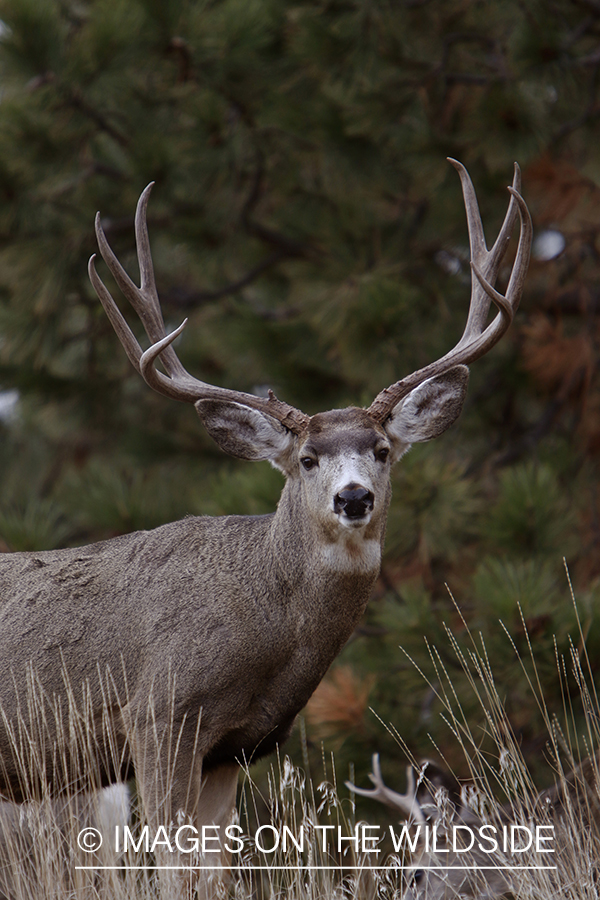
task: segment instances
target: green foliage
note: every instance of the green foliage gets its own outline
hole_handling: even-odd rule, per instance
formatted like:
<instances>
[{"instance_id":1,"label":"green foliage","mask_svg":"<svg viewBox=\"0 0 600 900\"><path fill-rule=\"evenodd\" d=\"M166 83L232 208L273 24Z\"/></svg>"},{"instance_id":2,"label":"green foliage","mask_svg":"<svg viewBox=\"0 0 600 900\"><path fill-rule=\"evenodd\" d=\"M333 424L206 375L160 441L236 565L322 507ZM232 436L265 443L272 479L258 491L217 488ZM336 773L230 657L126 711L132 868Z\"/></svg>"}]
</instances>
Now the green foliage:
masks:
<instances>
[{"instance_id":1,"label":"green foliage","mask_svg":"<svg viewBox=\"0 0 600 900\"><path fill-rule=\"evenodd\" d=\"M514 553L529 561L533 557L558 559L561 553L567 557L571 548L571 537L576 524L575 511L560 484L556 474L549 466L528 461L517 465L501 473L497 498L488 518L486 536L495 553L502 554Z\"/></svg>"},{"instance_id":2,"label":"green foliage","mask_svg":"<svg viewBox=\"0 0 600 900\"><path fill-rule=\"evenodd\" d=\"M393 480L394 501L388 521L387 545L390 553L399 556L415 552L423 564L429 564L434 557L451 558L468 540L476 535L481 526L482 503L477 494L477 486L465 476L464 466L455 461L443 461L431 446L418 447L408 455L396 469Z\"/></svg>"},{"instance_id":3,"label":"green foliage","mask_svg":"<svg viewBox=\"0 0 600 900\"><path fill-rule=\"evenodd\" d=\"M4 504L0 514L0 530L7 549L14 551L49 550L61 546L70 535L70 531L59 506L51 500L33 497L19 505Z\"/></svg>"},{"instance_id":4,"label":"green foliage","mask_svg":"<svg viewBox=\"0 0 600 900\"><path fill-rule=\"evenodd\" d=\"M526 643L523 621L539 650L539 671L546 674L574 632L575 618L561 558L568 557L588 647L600 650L598 540L600 229L597 50L600 16L594 4L560 0L545 4L363 0L0 0L0 390L19 390L18 410L0 423L0 541L10 550L89 542L187 514L266 513L276 504L282 478L263 464L244 465L224 458L200 427L192 410L152 395L126 361L87 278L87 260L96 249L92 220L98 208L113 249L136 279L133 214L138 195L150 180L156 181L148 213L158 286L169 328L190 317L177 348L185 366L205 381L249 391L269 389L308 412L370 401L381 388L446 352L462 333L469 289L468 249L459 181L444 157L456 156L470 166L490 243L503 217L513 162L518 159L537 230L561 230L567 246L558 259L533 261L521 313L500 347L473 366L470 398L460 422L437 442L413 450L397 467L382 580L361 628L339 662L355 674L337 685L337 707L363 697L363 716L308 722L308 742L318 755L323 733L337 744L340 767L353 760L358 778L376 749L401 773L404 763L393 740L367 706L397 726L416 756L433 753L427 734L441 737L440 705L399 644L422 669L432 672L426 643L444 645L444 626L480 628L525 754L539 753L539 712L515 683L513 651L498 621L504 622L519 649ZM137 335L143 340L130 310L123 310Z\"/></svg>"}]
</instances>

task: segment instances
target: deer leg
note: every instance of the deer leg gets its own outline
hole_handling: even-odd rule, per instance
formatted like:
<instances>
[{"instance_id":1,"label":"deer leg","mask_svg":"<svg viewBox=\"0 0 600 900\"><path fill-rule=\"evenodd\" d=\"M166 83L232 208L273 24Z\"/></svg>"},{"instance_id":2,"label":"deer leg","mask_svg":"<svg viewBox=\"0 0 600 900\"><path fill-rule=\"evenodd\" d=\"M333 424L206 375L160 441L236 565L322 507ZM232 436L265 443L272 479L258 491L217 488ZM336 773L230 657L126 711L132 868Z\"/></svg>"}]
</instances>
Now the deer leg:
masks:
<instances>
[{"instance_id":1,"label":"deer leg","mask_svg":"<svg viewBox=\"0 0 600 900\"><path fill-rule=\"evenodd\" d=\"M131 716L130 744L142 814L148 824L151 846L159 872L161 894L177 900L191 900L194 894L195 872L190 869L194 861L178 849L175 839L179 827L193 823L200 796L202 765L202 753L195 751L194 741L185 728L179 731L171 720L166 722L156 715L141 724L136 717Z\"/></svg>"},{"instance_id":2,"label":"deer leg","mask_svg":"<svg viewBox=\"0 0 600 900\"><path fill-rule=\"evenodd\" d=\"M231 874L221 868L230 865L231 854L224 848L228 841L224 831L230 823L235 809L237 781L240 768L238 763L225 764L203 772L201 750L197 745L196 729L191 726L182 728L173 740L173 725L161 726L155 719L149 728L140 729L132 740L132 752L142 806L153 837L163 828L162 837L169 840L170 846L157 842L155 857L160 870L161 887L168 884L167 895L179 898L191 898L198 889L197 900L208 900L224 893ZM191 839L197 839L200 855L188 852ZM180 841L174 840L179 829Z\"/></svg>"},{"instance_id":3,"label":"deer leg","mask_svg":"<svg viewBox=\"0 0 600 900\"><path fill-rule=\"evenodd\" d=\"M200 836L206 835L205 851L200 861L201 866L213 865L220 868L200 870L197 885L197 900L207 900L225 895L232 873L225 868L231 865L231 851L225 846L230 844L225 833L227 826L231 824L236 808L236 796L237 784L240 767L237 763L222 765L203 774L198 808L193 820Z\"/></svg>"},{"instance_id":4,"label":"deer leg","mask_svg":"<svg viewBox=\"0 0 600 900\"><path fill-rule=\"evenodd\" d=\"M160 865L181 865L190 869L178 871L173 880L171 872L166 873L160 882L169 883L168 896L183 898L193 897L197 900L215 900L226 896L231 873L227 867L231 864L231 851L226 848L230 843L225 832L235 813L237 784L240 767L235 763L222 765L203 773L201 765L194 765L193 777L189 777L186 789L187 808L183 806L183 797L174 784L171 797L171 808L176 811L173 830L179 827L181 836L179 843L182 854L156 854ZM194 834L199 852L183 856L190 833ZM191 798L196 798L192 806ZM189 826L196 830L191 832Z\"/></svg>"}]
</instances>

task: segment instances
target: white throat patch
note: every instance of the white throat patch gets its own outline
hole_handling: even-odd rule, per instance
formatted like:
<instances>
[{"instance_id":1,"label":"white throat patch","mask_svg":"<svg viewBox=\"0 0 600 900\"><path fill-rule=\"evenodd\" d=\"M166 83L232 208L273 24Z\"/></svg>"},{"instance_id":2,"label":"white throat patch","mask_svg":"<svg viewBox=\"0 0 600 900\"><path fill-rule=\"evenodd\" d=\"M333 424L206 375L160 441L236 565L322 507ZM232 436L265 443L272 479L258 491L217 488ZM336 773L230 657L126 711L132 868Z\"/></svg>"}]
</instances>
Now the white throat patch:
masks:
<instances>
[{"instance_id":1,"label":"white throat patch","mask_svg":"<svg viewBox=\"0 0 600 900\"><path fill-rule=\"evenodd\" d=\"M326 544L321 551L322 558L327 568L334 572L343 573L367 574L379 571L381 563L381 545L378 539L364 539L360 535L348 530L341 533L339 539L335 542Z\"/></svg>"}]
</instances>

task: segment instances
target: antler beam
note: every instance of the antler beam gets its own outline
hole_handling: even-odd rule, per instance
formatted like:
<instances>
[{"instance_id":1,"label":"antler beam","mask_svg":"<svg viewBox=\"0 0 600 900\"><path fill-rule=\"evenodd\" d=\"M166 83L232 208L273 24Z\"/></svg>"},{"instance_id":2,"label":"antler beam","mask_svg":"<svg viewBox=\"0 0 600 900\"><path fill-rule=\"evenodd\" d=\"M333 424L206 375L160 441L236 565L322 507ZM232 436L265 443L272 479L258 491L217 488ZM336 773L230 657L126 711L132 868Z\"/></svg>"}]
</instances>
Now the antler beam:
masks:
<instances>
[{"instance_id":1,"label":"antler beam","mask_svg":"<svg viewBox=\"0 0 600 900\"><path fill-rule=\"evenodd\" d=\"M532 237L532 222L527 206L519 193L521 184L520 170L516 162L512 187L508 188L511 198L504 222L492 250L487 250L479 209L473 184L464 166L456 160L448 159L460 174L467 217L471 253L472 285L470 309L462 337L453 349L443 357L397 382L379 393L369 408L371 415L382 424L388 418L394 407L416 387L426 380L441 374L456 366L469 364L485 354L497 343L509 328L519 304L529 263ZM520 236L515 260L505 297L492 287L506 251L517 215L520 219ZM485 327L491 302L499 309L497 315L489 325Z\"/></svg>"},{"instance_id":2,"label":"antler beam","mask_svg":"<svg viewBox=\"0 0 600 900\"><path fill-rule=\"evenodd\" d=\"M456 160L449 159L460 175L467 217L471 253L472 283L470 308L463 335L453 349L443 357L386 388L377 395L367 412L382 425L400 401L427 379L440 375L459 365L469 364L489 351L509 328L519 304L529 261L532 237L532 223L527 207L519 192L521 183L519 166L515 164L513 183L509 189L511 199L501 230L491 250L487 251L481 218L473 184L464 166ZM294 433L303 434L311 418L298 409L278 400L272 391L265 398L208 384L190 375L180 362L172 346L188 320L168 335L166 331L155 282L146 217L152 182L143 192L138 202L135 219L136 242L141 284L137 287L117 259L107 240L98 213L95 226L100 252L120 289L138 315L151 342L151 347L144 352L106 287L96 272L94 254L89 263L90 279L132 364L154 390L178 400L194 403L202 399L233 401L268 414ZM505 296L498 292L493 285L506 252L517 216L520 220L520 233L516 256ZM486 326L491 302L499 310L492 322ZM155 367L159 358L165 373Z\"/></svg>"},{"instance_id":3,"label":"antler beam","mask_svg":"<svg viewBox=\"0 0 600 900\"><path fill-rule=\"evenodd\" d=\"M174 331L167 335L156 287L147 227L147 205L153 183L150 183L140 196L136 210L135 229L137 252L141 283L137 288L111 249L101 225L100 214L96 215L95 228L100 252L118 286L139 317L152 344L144 353L109 291L98 275L95 266L95 253L90 259L88 269L90 279L117 334L133 366L153 389L160 393L177 400L194 403L202 399L211 399L232 401L268 414L294 433L302 433L308 425L309 417L299 410L277 399L271 390L267 398L214 386L195 378L183 366L171 345L184 329L187 319ZM155 365L159 357L166 374L158 370Z\"/></svg>"}]
</instances>

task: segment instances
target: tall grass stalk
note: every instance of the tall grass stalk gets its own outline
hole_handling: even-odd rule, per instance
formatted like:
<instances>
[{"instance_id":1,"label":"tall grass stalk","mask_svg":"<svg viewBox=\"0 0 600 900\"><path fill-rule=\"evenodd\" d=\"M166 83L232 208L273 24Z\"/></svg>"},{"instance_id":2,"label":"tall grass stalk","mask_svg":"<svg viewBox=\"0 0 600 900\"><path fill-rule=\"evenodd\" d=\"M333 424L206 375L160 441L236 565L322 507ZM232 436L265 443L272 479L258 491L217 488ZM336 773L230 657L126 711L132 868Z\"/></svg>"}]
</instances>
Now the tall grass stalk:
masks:
<instances>
[{"instance_id":1,"label":"tall grass stalk","mask_svg":"<svg viewBox=\"0 0 600 900\"><path fill-rule=\"evenodd\" d=\"M70 684L66 666L62 677L66 689L61 699L47 696L35 672L29 671L26 686L13 710L0 710L0 721L9 738L10 752L0 760L0 769L6 780L11 773L16 793L0 802L0 900L50 900L140 900L181 898L181 877L172 872L157 874L158 867L166 863L187 869L184 879L193 887L199 867L210 866L215 857L195 851L175 854L170 859L151 850L157 826L149 827L142 802L133 785L131 806L124 791L101 789L106 771L117 773L125 768L127 747L136 741L137 722L126 724L126 698L118 698L109 672L101 679L106 703L101 718L93 715L87 685L77 689ZM352 835L354 824L348 816L350 801L340 802L335 781L323 780L316 789L288 757L277 757L268 774L266 791L259 790L247 765L241 766L239 811L232 824L242 824L243 851L232 856L232 876L228 886L221 883L220 872L215 871L209 886L218 897L228 893L241 900L252 897L326 898L342 894L347 898L360 894L362 859L350 849L341 854L323 847L317 825L333 823ZM167 758L166 776L157 782L160 796L169 797L179 746L179 734L155 721L151 698L141 728L155 737L148 756ZM273 833L282 834L285 826L296 839L303 834L301 850L290 839L288 852L268 852ZM90 854L80 847L80 832L93 826L102 834L103 846ZM175 846L174 836L178 828L190 824L180 811L162 834ZM259 852L254 838L259 827L268 823L273 830L262 839L267 852ZM122 852L126 822L131 836L126 852ZM115 849L115 827L119 828L119 853ZM128 727L124 750L122 731Z\"/></svg>"},{"instance_id":2,"label":"tall grass stalk","mask_svg":"<svg viewBox=\"0 0 600 900\"><path fill-rule=\"evenodd\" d=\"M507 652L512 652L541 713L546 731L544 757L550 787L538 790L503 701L502 686L497 684L490 666L483 635L473 635L457 606L466 637L460 643L450 629L446 628L448 641L482 712L477 722L468 719L441 654L433 645L428 647L434 678L423 675L441 706L441 714L449 728L449 740L459 743L470 778L463 782L462 799L467 811L487 822L499 825L508 822L521 825L546 824L554 825L554 871L533 868L541 859L533 850L517 857L496 854L494 865L514 865L518 862L533 867L507 877L503 895L520 900L548 900L557 896L579 900L597 899L600 874L600 710L592 666L587 654L581 628L577 645L572 640L564 653L555 644L556 674L563 699L561 714L547 708L534 650L522 613L521 618L529 655L523 659L506 627ZM484 871L465 876L460 888L460 897L499 897ZM459 895L449 882L445 890L428 878L429 893L417 889L411 896L429 896L441 900ZM415 767L419 765L394 725L387 726ZM482 864L482 859L467 855L457 862ZM436 754L445 760L444 748L434 743Z\"/></svg>"},{"instance_id":3,"label":"tall grass stalk","mask_svg":"<svg viewBox=\"0 0 600 900\"><path fill-rule=\"evenodd\" d=\"M10 737L13 758L0 760L3 771L16 770L23 803L0 802L0 897L22 900L41 897L56 900L172 900L179 895L176 883L157 879L155 858L144 844L145 813L134 789L129 824L134 842L123 855L112 848L115 824L123 830L126 815L124 794L101 792L102 770L122 771L124 760L123 742L116 733L125 720L108 672L103 680L107 706L101 718L93 718L86 688L73 689L65 666L63 702L46 695L33 671L16 715L0 710L1 720ZM472 811L490 821L507 820L524 823L553 821L557 828L556 872L526 871L509 888L512 896L526 900L548 900L552 897L596 898L600 852L598 751L600 747L600 708L582 634L563 654L556 648L557 673L564 701L560 716L546 706L531 640L528 659L521 659L507 631L507 652L513 652L543 715L546 729L546 761L556 783L561 810L552 817L547 795L540 795L525 760L489 663L482 635L473 635L463 620L466 639L459 642L448 628L446 636L482 710L478 723L468 719L441 655L433 645L429 649L433 675L427 678L438 699L452 740L460 744L472 782L462 795ZM408 888L405 872L384 870L385 858L360 855L348 841L340 854L332 840L323 848L321 825L340 827L344 835L352 835L357 824L352 798L341 799L333 761L323 756L323 777L314 784L304 768L296 767L287 756L277 756L261 789L243 764L236 823L242 827L243 850L233 856L234 869L228 886L213 878L214 894L242 900L368 900L377 896L397 900ZM296 838L304 832L302 848L290 840L286 851L260 852L254 839L261 824L273 826L264 833L264 845L272 846L274 834L282 835L285 826ZM78 847L78 833L90 825L100 829L105 840L102 848L92 855ZM156 729L156 741L173 765L178 753L178 735ZM211 863L197 852L175 857L174 864L192 867ZM386 725L410 759L410 752L395 725ZM470 895L493 894L480 878ZM181 816L170 825L171 832L185 822ZM153 721L152 703L148 704L147 719ZM163 783L159 789L169 794L170 783ZM438 746L435 751L444 759L444 749ZM470 894L467 882L460 893Z\"/></svg>"}]
</instances>

